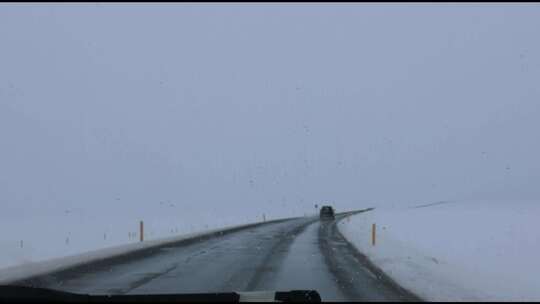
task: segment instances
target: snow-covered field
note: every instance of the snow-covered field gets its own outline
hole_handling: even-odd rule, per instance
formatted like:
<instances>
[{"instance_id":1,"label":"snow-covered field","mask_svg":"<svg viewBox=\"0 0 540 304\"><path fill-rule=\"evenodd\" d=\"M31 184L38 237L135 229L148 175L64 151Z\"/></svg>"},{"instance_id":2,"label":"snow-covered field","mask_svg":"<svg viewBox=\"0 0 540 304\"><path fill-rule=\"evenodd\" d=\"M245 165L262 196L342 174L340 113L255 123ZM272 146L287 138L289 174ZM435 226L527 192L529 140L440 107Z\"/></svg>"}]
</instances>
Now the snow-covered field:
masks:
<instances>
[{"instance_id":1,"label":"snow-covered field","mask_svg":"<svg viewBox=\"0 0 540 304\"><path fill-rule=\"evenodd\" d=\"M66 256L62 255L56 258L48 259L5 268L0 271L0 284L8 284L12 282L27 278L61 270L79 265L94 262L106 258L122 255L131 252L175 242L198 237L205 235L211 234L216 232L248 226L253 223L231 226L224 228L211 229L195 233L183 234L175 236L162 238L158 238L141 242L136 242L93 250Z\"/></svg>"},{"instance_id":2,"label":"snow-covered field","mask_svg":"<svg viewBox=\"0 0 540 304\"><path fill-rule=\"evenodd\" d=\"M490 300L497 301L539 301L540 297L540 202L526 201L488 202L484 201L450 201L411 207L377 208L372 211L356 215L339 223L339 228L345 237L350 241L376 265L402 286L417 294L424 299L436 301ZM376 246L371 245L371 226L376 223Z\"/></svg>"},{"instance_id":3,"label":"snow-covered field","mask_svg":"<svg viewBox=\"0 0 540 304\"><path fill-rule=\"evenodd\" d=\"M63 214L55 215L43 212L36 212L27 214L23 217L2 217L0 221L1 236L0 241L0 275L7 267L17 266L59 258L112 247L131 244L139 242L139 220L144 220L144 239L149 241L188 235L221 228L263 221L262 215L249 216L243 213L237 214L223 212L217 217L215 213L203 212L194 208L182 209L166 206L161 210L153 211L147 210L146 214L138 214L127 212L123 215L119 215L120 212L113 212L114 215L102 215L85 212L71 211ZM277 217L266 214L266 221Z\"/></svg>"}]
</instances>

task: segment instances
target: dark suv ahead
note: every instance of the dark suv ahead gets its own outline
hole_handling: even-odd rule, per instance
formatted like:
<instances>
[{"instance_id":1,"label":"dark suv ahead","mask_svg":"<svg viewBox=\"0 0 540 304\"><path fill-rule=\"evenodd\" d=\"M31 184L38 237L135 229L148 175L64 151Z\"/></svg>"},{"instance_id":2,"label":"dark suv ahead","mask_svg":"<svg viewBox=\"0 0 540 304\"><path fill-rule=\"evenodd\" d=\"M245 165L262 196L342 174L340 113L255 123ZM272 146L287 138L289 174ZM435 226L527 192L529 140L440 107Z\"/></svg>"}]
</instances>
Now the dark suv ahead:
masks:
<instances>
[{"instance_id":1,"label":"dark suv ahead","mask_svg":"<svg viewBox=\"0 0 540 304\"><path fill-rule=\"evenodd\" d=\"M320 220L329 219L333 220L335 218L334 213L334 209L330 206L322 206L320 210Z\"/></svg>"}]
</instances>

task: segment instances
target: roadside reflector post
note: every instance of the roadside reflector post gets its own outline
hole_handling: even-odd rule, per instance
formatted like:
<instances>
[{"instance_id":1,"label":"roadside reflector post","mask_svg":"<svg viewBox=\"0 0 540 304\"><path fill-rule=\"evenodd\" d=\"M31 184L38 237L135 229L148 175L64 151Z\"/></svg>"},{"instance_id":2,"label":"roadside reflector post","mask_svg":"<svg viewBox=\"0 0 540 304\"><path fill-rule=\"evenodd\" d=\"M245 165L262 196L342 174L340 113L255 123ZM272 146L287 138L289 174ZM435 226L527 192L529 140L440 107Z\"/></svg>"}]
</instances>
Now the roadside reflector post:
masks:
<instances>
[{"instance_id":1,"label":"roadside reflector post","mask_svg":"<svg viewBox=\"0 0 540 304\"><path fill-rule=\"evenodd\" d=\"M140 221L140 242L143 242L144 240L144 225L143 221Z\"/></svg>"},{"instance_id":2,"label":"roadside reflector post","mask_svg":"<svg viewBox=\"0 0 540 304\"><path fill-rule=\"evenodd\" d=\"M376 244L376 225L374 222L372 225L372 246L375 246Z\"/></svg>"}]
</instances>

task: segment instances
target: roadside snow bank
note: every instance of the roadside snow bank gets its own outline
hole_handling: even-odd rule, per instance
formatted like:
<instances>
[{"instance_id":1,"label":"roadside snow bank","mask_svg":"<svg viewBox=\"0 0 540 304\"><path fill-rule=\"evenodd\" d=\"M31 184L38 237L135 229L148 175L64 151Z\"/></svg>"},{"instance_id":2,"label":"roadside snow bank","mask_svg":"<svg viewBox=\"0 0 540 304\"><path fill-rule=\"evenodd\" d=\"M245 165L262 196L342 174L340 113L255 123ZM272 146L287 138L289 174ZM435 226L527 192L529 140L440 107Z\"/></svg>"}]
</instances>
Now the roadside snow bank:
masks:
<instances>
[{"instance_id":1,"label":"roadside snow bank","mask_svg":"<svg viewBox=\"0 0 540 304\"><path fill-rule=\"evenodd\" d=\"M499 202L471 201L469 202L443 202L406 208L378 208L372 211L356 215L340 222L338 226L343 235L377 266L402 286L424 299L432 301L462 301L466 300L499 301L540 301L540 220L540 202ZM376 246L371 245L371 227L374 222L377 226Z\"/></svg>"},{"instance_id":2,"label":"roadside snow bank","mask_svg":"<svg viewBox=\"0 0 540 304\"><path fill-rule=\"evenodd\" d=\"M144 240L148 241L203 232L213 229L224 229L228 227L263 221L262 214L251 214L250 210L246 209L241 212L234 208L225 211L218 209L227 204L217 204L214 208L202 204L198 207L187 203L173 207L166 203L160 208L156 206L138 206L135 211L127 209L122 212L124 205L113 205L106 209L95 208L91 205L79 208L65 208L67 212L60 212L46 208L31 210L24 210L24 206L10 214L0 201L0 265L0 275L6 267L21 266L51 259L79 254L90 251L139 242L139 221L144 220ZM266 221L288 217L286 214L271 214L266 211Z\"/></svg>"},{"instance_id":3,"label":"roadside snow bank","mask_svg":"<svg viewBox=\"0 0 540 304\"><path fill-rule=\"evenodd\" d=\"M62 270L73 267L123 255L142 250L193 239L204 237L210 237L213 235L232 232L238 230L263 224L263 222L254 222L241 225L238 225L192 233L182 235L126 244L88 251L76 254L41 260L33 262L28 262L24 264L0 269L0 284L8 284L13 282ZM288 219L280 219L265 222L268 223L279 222Z\"/></svg>"}]
</instances>

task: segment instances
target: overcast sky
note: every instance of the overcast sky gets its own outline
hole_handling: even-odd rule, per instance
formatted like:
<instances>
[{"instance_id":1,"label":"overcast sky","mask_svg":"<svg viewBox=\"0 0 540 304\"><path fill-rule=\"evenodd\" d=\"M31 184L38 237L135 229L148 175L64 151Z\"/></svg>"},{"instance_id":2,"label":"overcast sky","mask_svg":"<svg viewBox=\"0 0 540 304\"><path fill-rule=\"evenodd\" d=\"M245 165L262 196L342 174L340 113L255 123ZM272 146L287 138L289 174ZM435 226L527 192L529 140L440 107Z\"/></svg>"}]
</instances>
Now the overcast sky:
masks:
<instances>
[{"instance_id":1,"label":"overcast sky","mask_svg":"<svg viewBox=\"0 0 540 304\"><path fill-rule=\"evenodd\" d=\"M138 212L157 202L170 201L184 208L201 208L209 213L227 212L227 208L283 213L282 208L298 213L313 209L313 204L331 201L341 210L375 205L394 204L408 205L443 200L488 199L540 199L540 5L468 4L341 4L252 4L140 4L0 5L0 203L5 214L22 214L36 209L45 212L66 207L90 211L113 206Z\"/></svg>"}]
</instances>

